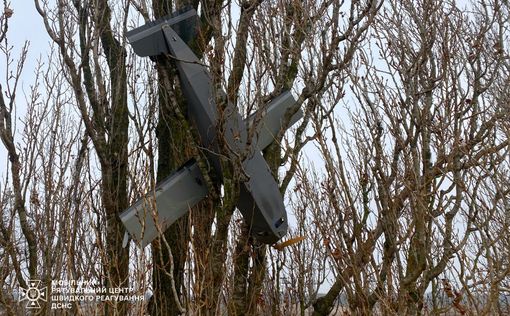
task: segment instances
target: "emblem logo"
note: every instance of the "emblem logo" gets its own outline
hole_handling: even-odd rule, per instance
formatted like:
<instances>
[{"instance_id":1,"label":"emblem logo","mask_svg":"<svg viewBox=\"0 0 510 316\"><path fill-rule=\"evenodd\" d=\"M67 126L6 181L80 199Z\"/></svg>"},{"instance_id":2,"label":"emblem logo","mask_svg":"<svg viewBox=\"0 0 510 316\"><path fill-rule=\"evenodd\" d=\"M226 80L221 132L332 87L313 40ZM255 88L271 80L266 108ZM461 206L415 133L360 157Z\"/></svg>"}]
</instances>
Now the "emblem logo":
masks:
<instances>
[{"instance_id":1,"label":"emblem logo","mask_svg":"<svg viewBox=\"0 0 510 316\"><path fill-rule=\"evenodd\" d=\"M27 309L39 308L41 307L39 303L41 301L47 302L46 287L40 285L41 281L39 280L29 280L27 288L19 287L19 302L27 301Z\"/></svg>"}]
</instances>

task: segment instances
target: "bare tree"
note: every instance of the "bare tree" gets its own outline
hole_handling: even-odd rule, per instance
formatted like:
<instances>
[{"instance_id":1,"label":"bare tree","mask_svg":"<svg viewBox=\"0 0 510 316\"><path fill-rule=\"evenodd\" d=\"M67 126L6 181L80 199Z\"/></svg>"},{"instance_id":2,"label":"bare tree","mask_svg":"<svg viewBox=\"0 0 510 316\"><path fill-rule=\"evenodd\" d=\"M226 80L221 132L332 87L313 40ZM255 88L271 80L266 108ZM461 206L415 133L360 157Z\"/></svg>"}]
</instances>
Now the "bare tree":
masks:
<instances>
[{"instance_id":1,"label":"bare tree","mask_svg":"<svg viewBox=\"0 0 510 316\"><path fill-rule=\"evenodd\" d=\"M28 52L28 43L24 45L17 60L12 55L13 48L5 36L1 44L2 57L6 60L6 80L0 98L1 123L0 128L1 137L9 158L4 167L11 172L4 175L0 183L0 203L2 207L2 215L0 223L0 245L2 260L0 302L8 315L26 314L25 306L16 302L20 295L18 287L27 288L30 280L39 280L49 285L53 279L78 278L90 271L91 260L77 260L76 248L85 255L91 248L86 239L88 228L81 219L84 196L82 176L86 168L88 138L83 136L81 124L77 123L70 108L71 98L67 90L62 70L54 68L54 55L49 55L46 66L41 60L32 71L34 77L29 90L21 95L21 78ZM42 303L40 314L49 313L50 305ZM18 115L22 115L22 119L18 121Z\"/></svg>"},{"instance_id":2,"label":"bare tree","mask_svg":"<svg viewBox=\"0 0 510 316\"><path fill-rule=\"evenodd\" d=\"M104 1L34 0L53 46L35 69L26 69L28 44L14 57L8 41L8 20L14 13L5 2L0 21L0 46L7 70L0 89L0 136L9 159L0 186L1 219L0 224L0 311L12 315L29 312L16 299L17 287L26 288L28 280L39 279L49 286L53 280L93 280L108 288L131 287L137 295L153 294L147 301L73 301L69 311L53 309L51 298L33 314L233 315L442 314L508 314L510 284L509 199L509 97L510 69L508 43L509 8L507 2L494 0L462 5L449 1L239 1ZM187 108L172 55L147 59L136 58L125 41L125 31L188 6L196 8L201 23L188 44L209 71L215 92L215 102L221 114L229 101L245 116L260 117L269 102L285 90L292 90L298 101L288 112L272 144L262 152L285 198L291 221L288 235L279 244L266 246L253 237L236 208L241 183L249 177L239 166L252 149L233 153L223 139L219 121L222 180L207 165L207 149L200 148L195 126L186 119ZM198 162L209 189L209 195L145 249L121 246L124 230L117 215L133 201L152 192L157 184L191 157ZM34 73L28 92L20 94L22 73ZM290 117L302 108L304 118L289 129ZM255 135L256 123L246 133Z\"/></svg>"},{"instance_id":3,"label":"bare tree","mask_svg":"<svg viewBox=\"0 0 510 316\"><path fill-rule=\"evenodd\" d=\"M351 59L380 5L375 2L351 4L349 15L345 17L347 25L342 25L340 10L346 4L335 2L320 2L306 5L298 1L267 3L260 1L246 1L240 4L239 20L234 21L230 11L231 3L214 2L200 2L202 24L196 41L190 44L209 66L213 84L227 91L227 101L245 110L248 115L258 109L263 109L269 100L284 90L291 89L298 82L300 97L298 103L288 114L288 121L299 107L305 107L305 120L298 129L295 143L289 147L281 143L289 121L284 123L273 144L264 153L275 177L281 165L290 163L290 168L282 179L281 191L285 192L295 172L300 151L310 139L302 137L318 104L316 94L332 87L335 79L339 78ZM160 308L159 313L166 311L171 314L179 313L178 302L172 301L173 291L169 286L173 277L179 294L187 255L193 270L193 276L187 276L194 281L192 299L199 314L217 313L219 298L224 284L227 255L233 256L233 296L229 304L229 312L235 315L257 313L266 269L266 247L247 237L249 233L247 228L242 228L233 253L227 254L227 237L242 174L233 158L222 160L224 185L222 196L218 196L219 186L213 187L209 199L192 211L190 218L183 219L172 227L165 236L171 248L173 257L173 276L157 271L169 263L169 257L160 241L153 244L154 262L153 282L160 293L155 293L153 304ZM159 93L160 109L158 133L159 145L158 176L160 180L188 157L197 154L185 144L193 143L193 132L187 132L180 113L185 113L185 105L180 94L176 73L171 59L159 58L156 62L160 84ZM171 2L165 1L153 6L155 17L166 14L189 3L199 10L199 2L177 2L173 7ZM328 33L321 36L314 36L313 29L323 29ZM314 65L307 65L308 53L316 59ZM346 41L350 38L349 44L345 44L345 55L337 51ZM137 8L148 8L146 4L138 3ZM325 54L317 52L317 43ZM216 175L209 173L208 177L214 179ZM190 252L186 251L189 244L192 248ZM158 284L162 284L166 287L160 289Z\"/></svg>"},{"instance_id":4,"label":"bare tree","mask_svg":"<svg viewBox=\"0 0 510 316\"><path fill-rule=\"evenodd\" d=\"M464 283L464 291L472 294L474 284L465 281L465 265L482 254L466 255L467 245L477 244L476 248L487 256L478 246L485 242L475 240L490 226L506 227L496 215L493 194L482 193L481 186L490 184L493 173L488 171L489 165L498 166L507 159L508 151L507 127L508 113L490 100L502 98L500 92L493 94L498 82L508 80L502 65L507 53L501 50L507 19L500 3L473 5L474 15L463 12L452 3L427 1L419 5L408 2L389 2L377 17L366 48L361 49L351 73L351 90L359 107L349 105L347 117L339 122L329 118L329 129L317 130L319 149L324 161L325 176L315 178L308 175L306 169L300 174L300 198L309 201L315 192L321 192L321 198L312 207L312 213L324 227L319 229L329 248L332 267L336 267L337 275L329 292L314 303L314 314L325 315L332 310L340 294L344 293L350 310L357 313L420 314L428 310L434 313L452 308L461 314L469 311L459 287ZM498 312L501 291L489 291L471 298L488 313ZM477 224L484 208L492 210L481 225ZM487 267L488 277L501 269ZM430 288L433 303L429 302L426 292ZM495 273L503 280L507 277L506 272ZM463 267L463 276L456 273L459 266Z\"/></svg>"},{"instance_id":5,"label":"bare tree","mask_svg":"<svg viewBox=\"0 0 510 316\"><path fill-rule=\"evenodd\" d=\"M48 34L58 49L69 83L75 94L75 100L89 138L92 142L101 167L101 199L105 226L102 232L105 238L102 262L104 268L101 279L106 287L126 287L128 279L128 248L122 248L123 230L118 214L128 206L127 192L128 132L127 85L126 68L126 53L117 30L112 27L111 9L106 1L93 2L67 1L58 1L56 8L50 8L48 3L35 0L35 5L42 18ZM119 314L126 314L127 306L124 301L115 308ZM109 306L105 303L105 313L109 314ZM119 17L124 21L128 17L124 16ZM72 38L78 38L76 43Z\"/></svg>"}]
</instances>

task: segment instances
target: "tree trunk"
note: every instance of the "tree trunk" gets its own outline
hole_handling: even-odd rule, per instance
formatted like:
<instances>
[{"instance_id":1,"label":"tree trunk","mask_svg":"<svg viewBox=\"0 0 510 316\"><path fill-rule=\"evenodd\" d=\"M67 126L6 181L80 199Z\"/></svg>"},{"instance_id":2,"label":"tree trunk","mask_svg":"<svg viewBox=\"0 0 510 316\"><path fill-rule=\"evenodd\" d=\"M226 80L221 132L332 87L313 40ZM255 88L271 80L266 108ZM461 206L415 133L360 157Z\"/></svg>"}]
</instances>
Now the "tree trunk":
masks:
<instances>
[{"instance_id":1,"label":"tree trunk","mask_svg":"<svg viewBox=\"0 0 510 316\"><path fill-rule=\"evenodd\" d=\"M110 73L110 80L111 98L110 111L111 119L106 127L110 135L103 155L106 159L102 166L102 197L106 215L106 245L107 263L107 288L124 288L128 286L128 272L129 248L122 248L124 228L118 215L128 207L127 184L128 158L128 129L129 121L128 117L127 98L126 52L119 42L114 36L110 25L111 21L111 12L106 0L98 1L99 13L97 24L100 33L100 37L106 57ZM105 315L127 315L127 302L118 302L116 307L111 310L109 305L105 303Z\"/></svg>"}]
</instances>

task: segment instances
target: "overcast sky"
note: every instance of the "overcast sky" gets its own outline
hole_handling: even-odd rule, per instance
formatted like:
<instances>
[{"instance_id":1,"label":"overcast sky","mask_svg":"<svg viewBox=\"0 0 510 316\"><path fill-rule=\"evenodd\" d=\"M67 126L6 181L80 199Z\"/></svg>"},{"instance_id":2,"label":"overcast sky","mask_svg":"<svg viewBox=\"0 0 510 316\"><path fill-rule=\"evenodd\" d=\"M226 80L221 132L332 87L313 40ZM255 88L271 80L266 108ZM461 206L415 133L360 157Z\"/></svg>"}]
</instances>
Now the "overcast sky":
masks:
<instances>
[{"instance_id":1,"label":"overcast sky","mask_svg":"<svg viewBox=\"0 0 510 316\"><path fill-rule=\"evenodd\" d=\"M46 56L49 38L45 32L41 17L38 14L35 8L33 1L27 0L17 0L10 3L10 8L14 11L13 15L9 20L9 26L8 35L9 43L14 46L15 51L18 52L25 41L30 41L29 62L33 65L39 56ZM4 58L0 64L2 71L2 77L4 77L5 65L5 61ZM30 65L27 65L26 71L32 72L33 67L27 67ZM6 81L2 78L2 82Z\"/></svg>"},{"instance_id":2,"label":"overcast sky","mask_svg":"<svg viewBox=\"0 0 510 316\"><path fill-rule=\"evenodd\" d=\"M24 41L29 40L34 51L42 52L47 45L48 41L43 28L42 20L35 9L34 2L31 0L16 0L11 2L9 6L14 12L12 16L9 20L8 38L11 45L13 45L18 49L22 46ZM3 69L4 65L4 60L0 65ZM31 54L32 59L35 54Z\"/></svg>"}]
</instances>

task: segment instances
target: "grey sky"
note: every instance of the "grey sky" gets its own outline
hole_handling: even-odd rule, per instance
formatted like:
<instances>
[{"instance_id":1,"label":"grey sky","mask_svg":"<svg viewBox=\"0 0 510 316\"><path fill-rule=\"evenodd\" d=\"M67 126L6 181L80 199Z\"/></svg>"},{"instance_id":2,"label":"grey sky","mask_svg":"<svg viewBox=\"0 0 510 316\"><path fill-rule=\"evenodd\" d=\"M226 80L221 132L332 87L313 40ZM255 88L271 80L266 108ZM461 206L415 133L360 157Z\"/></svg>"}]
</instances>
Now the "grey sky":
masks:
<instances>
[{"instance_id":1,"label":"grey sky","mask_svg":"<svg viewBox=\"0 0 510 316\"><path fill-rule=\"evenodd\" d=\"M45 52L48 45L48 41L49 39L44 30L44 26L41 19L36 10L33 1L27 0L18 0L11 3L10 6L14 12L13 16L9 19L9 28L8 37L11 44L14 45L17 50L21 47L26 40L30 41L31 45L30 59L35 60L40 54Z\"/></svg>"}]
</instances>

